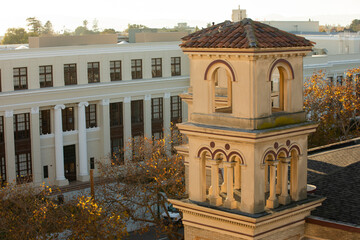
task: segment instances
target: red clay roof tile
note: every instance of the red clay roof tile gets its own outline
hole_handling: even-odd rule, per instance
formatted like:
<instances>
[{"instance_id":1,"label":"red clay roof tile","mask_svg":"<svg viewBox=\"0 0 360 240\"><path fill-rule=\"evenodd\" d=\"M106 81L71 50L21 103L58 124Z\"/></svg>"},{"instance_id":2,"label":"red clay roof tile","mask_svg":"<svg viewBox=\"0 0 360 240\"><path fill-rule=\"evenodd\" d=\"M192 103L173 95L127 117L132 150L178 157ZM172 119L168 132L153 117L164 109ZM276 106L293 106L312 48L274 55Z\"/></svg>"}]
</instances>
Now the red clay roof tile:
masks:
<instances>
[{"instance_id":1,"label":"red clay roof tile","mask_svg":"<svg viewBox=\"0 0 360 240\"><path fill-rule=\"evenodd\" d=\"M179 45L183 48L270 48L293 47L309 47L313 46L312 42L302 37L283 31L271 26L247 18L235 23L228 21L203 29L182 38L183 43Z\"/></svg>"}]
</instances>

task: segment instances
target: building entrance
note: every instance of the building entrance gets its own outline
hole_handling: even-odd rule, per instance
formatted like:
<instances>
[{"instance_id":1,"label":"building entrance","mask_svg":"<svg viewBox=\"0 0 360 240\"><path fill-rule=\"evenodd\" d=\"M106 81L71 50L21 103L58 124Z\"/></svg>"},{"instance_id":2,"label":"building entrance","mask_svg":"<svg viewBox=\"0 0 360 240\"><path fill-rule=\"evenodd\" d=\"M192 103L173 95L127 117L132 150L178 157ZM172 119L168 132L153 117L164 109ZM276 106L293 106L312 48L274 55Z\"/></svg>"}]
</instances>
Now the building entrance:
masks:
<instances>
[{"instance_id":1,"label":"building entrance","mask_svg":"<svg viewBox=\"0 0 360 240\"><path fill-rule=\"evenodd\" d=\"M69 183L71 181L76 181L76 150L75 145L71 145L67 146L64 146L63 150L64 154L64 166L65 178L68 179Z\"/></svg>"}]
</instances>

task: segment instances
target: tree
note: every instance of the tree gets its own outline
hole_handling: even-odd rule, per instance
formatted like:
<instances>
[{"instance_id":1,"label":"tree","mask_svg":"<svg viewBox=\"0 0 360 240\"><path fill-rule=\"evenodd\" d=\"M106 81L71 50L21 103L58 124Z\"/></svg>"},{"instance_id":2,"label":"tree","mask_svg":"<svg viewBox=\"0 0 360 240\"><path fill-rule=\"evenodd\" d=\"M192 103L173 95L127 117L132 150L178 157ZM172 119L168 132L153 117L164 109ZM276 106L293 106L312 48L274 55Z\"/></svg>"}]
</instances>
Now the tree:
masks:
<instances>
[{"instance_id":1,"label":"tree","mask_svg":"<svg viewBox=\"0 0 360 240\"><path fill-rule=\"evenodd\" d=\"M360 19L354 19L351 24L350 26L350 30L356 32L360 31Z\"/></svg>"},{"instance_id":2,"label":"tree","mask_svg":"<svg viewBox=\"0 0 360 240\"><path fill-rule=\"evenodd\" d=\"M4 38L2 40L1 44L17 44L28 43L28 39L29 35L24 28L9 28L5 34Z\"/></svg>"},{"instance_id":3,"label":"tree","mask_svg":"<svg viewBox=\"0 0 360 240\"><path fill-rule=\"evenodd\" d=\"M325 74L321 71L313 74L312 77L305 82L305 95L304 108L310 120L319 123L319 126L316 132L309 137L309 146L317 146L347 139L358 136L360 136L360 121L359 117L360 113L360 77L359 79L360 68L355 68L347 71L345 79L339 78L334 81L325 78Z\"/></svg>"},{"instance_id":4,"label":"tree","mask_svg":"<svg viewBox=\"0 0 360 240\"><path fill-rule=\"evenodd\" d=\"M53 27L51 22L49 21L48 21L44 24L42 34L47 35L53 35L54 33Z\"/></svg>"},{"instance_id":5,"label":"tree","mask_svg":"<svg viewBox=\"0 0 360 240\"><path fill-rule=\"evenodd\" d=\"M28 25L30 32L29 30L29 35L32 36L38 36L42 33L43 27L40 21L34 17L30 17L25 20L28 22L27 27Z\"/></svg>"},{"instance_id":6,"label":"tree","mask_svg":"<svg viewBox=\"0 0 360 240\"><path fill-rule=\"evenodd\" d=\"M104 29L101 33L102 34L116 34L116 31L112 28L106 28L108 29Z\"/></svg>"},{"instance_id":7,"label":"tree","mask_svg":"<svg viewBox=\"0 0 360 240\"><path fill-rule=\"evenodd\" d=\"M167 209L168 203L168 198L172 198L179 199L184 197L185 188L184 179L184 163L181 155L169 155L165 153L167 147L164 139L158 140L153 140L145 138L138 141L132 141L131 148L136 150L131 160L127 160L123 166L117 157L122 154L115 154L113 158L106 163L100 163L100 167L104 181L101 191L100 195L113 209L114 214L118 211L125 213L129 216L129 220L139 223L144 227L148 224L154 224L159 227L159 230L166 233L169 239L178 239L182 237L177 231L177 227L172 223L166 224L161 217L160 213L165 212L170 220Z\"/></svg>"},{"instance_id":8,"label":"tree","mask_svg":"<svg viewBox=\"0 0 360 240\"><path fill-rule=\"evenodd\" d=\"M148 29L148 27L144 25L140 24L130 24L129 22L128 27L129 28L125 29L125 33L126 31L128 34L129 30L130 29Z\"/></svg>"}]
</instances>

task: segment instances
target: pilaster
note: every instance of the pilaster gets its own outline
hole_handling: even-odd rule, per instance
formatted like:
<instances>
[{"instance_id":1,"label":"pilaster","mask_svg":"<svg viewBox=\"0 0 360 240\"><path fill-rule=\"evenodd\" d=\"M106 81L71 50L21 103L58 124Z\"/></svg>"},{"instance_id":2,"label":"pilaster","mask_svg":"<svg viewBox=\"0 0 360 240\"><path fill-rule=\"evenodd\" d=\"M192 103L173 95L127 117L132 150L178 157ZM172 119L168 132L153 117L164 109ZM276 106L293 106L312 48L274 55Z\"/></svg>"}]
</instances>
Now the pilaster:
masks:
<instances>
[{"instance_id":1,"label":"pilaster","mask_svg":"<svg viewBox=\"0 0 360 240\"><path fill-rule=\"evenodd\" d=\"M146 94L144 100L144 133L145 137L149 138L150 140L152 137L152 115L151 100L151 96L150 94Z\"/></svg>"},{"instance_id":2,"label":"pilaster","mask_svg":"<svg viewBox=\"0 0 360 240\"><path fill-rule=\"evenodd\" d=\"M100 117L99 115L101 130L101 135L102 151L101 157L105 157L110 156L110 150L111 146L110 141L110 118L109 103L109 99L103 99L100 103Z\"/></svg>"},{"instance_id":3,"label":"pilaster","mask_svg":"<svg viewBox=\"0 0 360 240\"><path fill-rule=\"evenodd\" d=\"M170 98L170 93L165 93L164 96L164 107L164 112L163 116L164 126L164 135L166 142L166 149L168 153L170 153L171 147L170 140L171 142L171 108L170 103L171 105Z\"/></svg>"},{"instance_id":4,"label":"pilaster","mask_svg":"<svg viewBox=\"0 0 360 240\"><path fill-rule=\"evenodd\" d=\"M54 136L55 134L55 150L56 172L56 183L59 187L60 186L68 185L69 183L64 174L64 165L63 144L63 140L62 119L62 110L65 109L65 105L59 104L61 105L56 105L54 108L54 127L55 131Z\"/></svg>"},{"instance_id":5,"label":"pilaster","mask_svg":"<svg viewBox=\"0 0 360 240\"><path fill-rule=\"evenodd\" d=\"M131 159L132 151L130 145L132 137L131 122L131 97L125 97L124 99L123 108L123 112L124 132L124 147L125 151L124 158L125 156L125 161L129 161Z\"/></svg>"},{"instance_id":6,"label":"pilaster","mask_svg":"<svg viewBox=\"0 0 360 240\"><path fill-rule=\"evenodd\" d=\"M42 162L41 158L40 139L39 108L40 107L34 107L32 108L31 109L31 122L30 120L31 126L30 128L31 132L31 148L32 158L33 170L32 168L33 176L33 180L34 184L39 185L42 181Z\"/></svg>"},{"instance_id":7,"label":"pilaster","mask_svg":"<svg viewBox=\"0 0 360 240\"><path fill-rule=\"evenodd\" d=\"M88 167L87 152L87 146L86 127L86 123L85 108L90 104L87 102L80 102L78 105L78 137L79 159L79 174L78 179L83 182L85 181L89 181L90 179Z\"/></svg>"},{"instance_id":8,"label":"pilaster","mask_svg":"<svg viewBox=\"0 0 360 240\"><path fill-rule=\"evenodd\" d=\"M16 183L16 179L15 160L15 149L13 121L13 111L11 110L7 110L9 111L5 111L4 126L5 149L6 168L7 182L11 184Z\"/></svg>"}]
</instances>

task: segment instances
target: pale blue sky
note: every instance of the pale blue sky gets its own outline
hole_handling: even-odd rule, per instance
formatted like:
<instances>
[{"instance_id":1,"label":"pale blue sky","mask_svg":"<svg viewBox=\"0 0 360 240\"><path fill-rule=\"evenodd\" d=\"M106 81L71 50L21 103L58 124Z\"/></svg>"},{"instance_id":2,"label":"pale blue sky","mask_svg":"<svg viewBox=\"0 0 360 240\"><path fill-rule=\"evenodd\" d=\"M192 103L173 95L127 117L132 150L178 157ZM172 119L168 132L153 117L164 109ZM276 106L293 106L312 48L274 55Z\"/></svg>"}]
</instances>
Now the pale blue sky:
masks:
<instances>
[{"instance_id":1,"label":"pale blue sky","mask_svg":"<svg viewBox=\"0 0 360 240\"><path fill-rule=\"evenodd\" d=\"M276 0L272 1L264 0L247 1L225 0L183 0L179 1L163 0L132 0L128 1L118 0L102 0L98 1L90 0L63 0L59 1L39 0L18 0L14 2L4 0L1 4L0 25L0 35L4 34L7 28L12 27L26 27L26 18L35 16L44 23L49 19L57 32L64 28L72 30L77 26L81 25L84 19L88 19L90 27L94 18L98 20L100 29L113 27L117 30L121 30L125 29L128 23L132 23L143 24L150 27L173 27L178 22L187 22L191 26L205 27L207 22L220 22L231 19L231 11L240 5L242 9L246 9L249 17L255 20L306 20L310 19L320 21L320 24L334 24L349 25L352 19L356 18L360 19L360 0L344 0L340 1L330 0L303 0L299 1L283 0Z\"/></svg>"}]
</instances>

